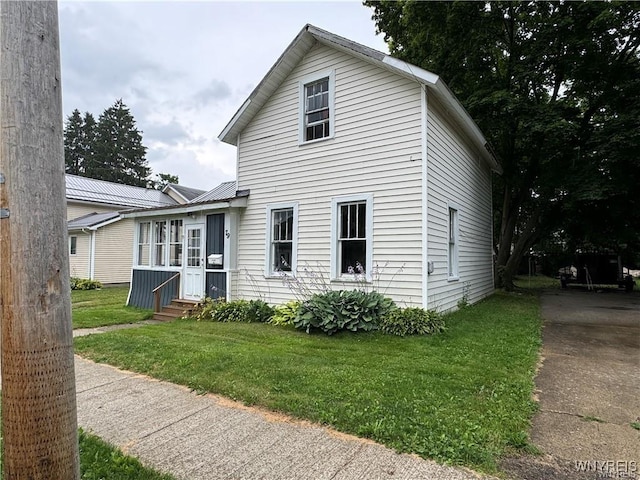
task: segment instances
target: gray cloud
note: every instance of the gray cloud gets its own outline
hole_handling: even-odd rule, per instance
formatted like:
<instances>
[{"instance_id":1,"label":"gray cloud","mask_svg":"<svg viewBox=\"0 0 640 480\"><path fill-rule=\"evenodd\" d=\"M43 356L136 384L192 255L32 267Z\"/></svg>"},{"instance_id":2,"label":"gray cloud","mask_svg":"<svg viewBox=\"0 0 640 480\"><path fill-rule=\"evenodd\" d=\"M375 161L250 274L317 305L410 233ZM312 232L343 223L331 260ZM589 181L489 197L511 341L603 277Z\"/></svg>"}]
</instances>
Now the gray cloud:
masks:
<instances>
[{"instance_id":1,"label":"gray cloud","mask_svg":"<svg viewBox=\"0 0 640 480\"><path fill-rule=\"evenodd\" d=\"M230 98L232 94L232 90L226 82L214 79L210 82L208 86L194 94L191 98L191 103L196 107L206 106Z\"/></svg>"},{"instance_id":2,"label":"gray cloud","mask_svg":"<svg viewBox=\"0 0 640 480\"><path fill-rule=\"evenodd\" d=\"M163 124L155 123L147 123L144 130L144 136L145 142L154 141L163 143L167 145L176 145L184 141L190 140L189 134L182 125L174 119L171 122Z\"/></svg>"}]
</instances>

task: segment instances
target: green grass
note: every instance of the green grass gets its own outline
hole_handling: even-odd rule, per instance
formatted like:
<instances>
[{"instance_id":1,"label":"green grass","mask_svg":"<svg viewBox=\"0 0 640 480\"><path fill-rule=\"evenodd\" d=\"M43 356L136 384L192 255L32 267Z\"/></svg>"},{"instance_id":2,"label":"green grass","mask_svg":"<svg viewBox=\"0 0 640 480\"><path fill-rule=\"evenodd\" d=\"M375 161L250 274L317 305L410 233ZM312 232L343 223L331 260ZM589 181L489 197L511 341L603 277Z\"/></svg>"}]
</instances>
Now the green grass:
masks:
<instances>
[{"instance_id":1,"label":"green grass","mask_svg":"<svg viewBox=\"0 0 640 480\"><path fill-rule=\"evenodd\" d=\"M79 429L79 448L81 480L174 480L173 476L159 473L143 466L137 459L125 455L118 449L105 442L98 437L87 433ZM0 451L0 479L2 468L2 451Z\"/></svg>"},{"instance_id":2,"label":"green grass","mask_svg":"<svg viewBox=\"0 0 640 480\"><path fill-rule=\"evenodd\" d=\"M494 473L500 455L528 449L528 430L537 405L532 401L533 377L539 349L541 324L537 296L499 293L481 303L454 313L447 318L448 331L435 337L395 337L375 333L311 335L292 329L263 324L199 322L186 320L75 339L76 352L89 358L187 386L199 392L214 392L245 402L329 425L341 431L373 439L397 450Z\"/></svg>"},{"instance_id":3,"label":"green grass","mask_svg":"<svg viewBox=\"0 0 640 480\"><path fill-rule=\"evenodd\" d=\"M161 474L153 470L144 467L137 459L125 455L119 450L95 436L79 430L81 480L174 480L172 476L165 474Z\"/></svg>"},{"instance_id":4,"label":"green grass","mask_svg":"<svg viewBox=\"0 0 640 480\"><path fill-rule=\"evenodd\" d=\"M125 305L128 293L128 287L111 287L98 290L72 290L71 295L73 328L89 328L119 324L133 323L150 318L154 313L150 310L129 307Z\"/></svg>"},{"instance_id":5,"label":"green grass","mask_svg":"<svg viewBox=\"0 0 640 480\"><path fill-rule=\"evenodd\" d=\"M521 275L515 278L514 279L514 283L517 288L525 290L557 289L561 288L560 281L559 279L537 274L531 276L525 275Z\"/></svg>"}]
</instances>

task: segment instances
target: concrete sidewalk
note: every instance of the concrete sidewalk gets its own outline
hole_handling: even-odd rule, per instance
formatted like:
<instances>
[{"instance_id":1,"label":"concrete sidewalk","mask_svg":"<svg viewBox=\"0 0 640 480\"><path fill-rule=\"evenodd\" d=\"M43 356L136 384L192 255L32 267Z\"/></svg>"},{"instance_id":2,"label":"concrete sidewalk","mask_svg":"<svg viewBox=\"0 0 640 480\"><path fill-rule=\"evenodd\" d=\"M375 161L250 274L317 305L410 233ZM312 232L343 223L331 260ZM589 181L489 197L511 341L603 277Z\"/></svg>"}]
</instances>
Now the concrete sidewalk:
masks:
<instances>
[{"instance_id":1,"label":"concrete sidewalk","mask_svg":"<svg viewBox=\"0 0 640 480\"><path fill-rule=\"evenodd\" d=\"M464 480L486 478L467 470L444 466L409 455L400 454L373 442L342 434L323 427L269 412L247 407L215 395L197 395L186 388L108 366L94 363L76 356L76 376L79 425L139 459L144 464L184 480L267 479L323 480L430 479Z\"/></svg>"}]
</instances>

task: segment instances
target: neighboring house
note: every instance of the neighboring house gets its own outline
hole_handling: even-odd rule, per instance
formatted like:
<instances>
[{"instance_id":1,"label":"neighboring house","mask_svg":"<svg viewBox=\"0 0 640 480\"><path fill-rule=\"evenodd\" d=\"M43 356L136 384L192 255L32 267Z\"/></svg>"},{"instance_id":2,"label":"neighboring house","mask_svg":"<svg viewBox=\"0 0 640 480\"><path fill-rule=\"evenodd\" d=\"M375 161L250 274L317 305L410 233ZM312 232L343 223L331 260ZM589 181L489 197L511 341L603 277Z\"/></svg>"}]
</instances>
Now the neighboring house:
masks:
<instances>
[{"instance_id":1,"label":"neighboring house","mask_svg":"<svg viewBox=\"0 0 640 480\"><path fill-rule=\"evenodd\" d=\"M178 185L169 185L162 191L119 184L72 175L66 175L67 220L68 224L70 271L72 276L97 280L105 284L128 283L131 276L134 221L122 219L119 212L136 208L146 208L180 204L204 192L200 190L191 189Z\"/></svg>"},{"instance_id":2,"label":"neighboring house","mask_svg":"<svg viewBox=\"0 0 640 480\"><path fill-rule=\"evenodd\" d=\"M473 303L493 292L491 174L501 170L477 125L437 75L307 24L221 132L220 140L238 147L237 184L217 200L136 213L138 247L133 272L132 294L136 288L136 274L149 291L173 272L181 272L180 296L194 298L204 295L249 298L261 297L275 304L295 298L290 286L302 282L312 286L320 275L330 288L357 288L363 280L403 305L450 310L461 301ZM164 232L182 225L185 237L185 262L166 253L172 247ZM149 293L140 293L131 303L149 306ZM214 264L203 260L213 254L218 279L214 280ZM161 265L156 265L156 251L161 252Z\"/></svg>"}]
</instances>

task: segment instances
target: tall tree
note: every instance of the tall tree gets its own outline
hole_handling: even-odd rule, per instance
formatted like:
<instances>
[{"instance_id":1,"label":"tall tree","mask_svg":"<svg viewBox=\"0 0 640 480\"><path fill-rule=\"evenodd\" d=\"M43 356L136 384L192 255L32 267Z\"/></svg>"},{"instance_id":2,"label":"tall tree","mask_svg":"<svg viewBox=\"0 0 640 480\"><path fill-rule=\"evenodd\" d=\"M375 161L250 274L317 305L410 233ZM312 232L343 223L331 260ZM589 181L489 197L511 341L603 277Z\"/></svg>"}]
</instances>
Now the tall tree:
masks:
<instances>
[{"instance_id":1,"label":"tall tree","mask_svg":"<svg viewBox=\"0 0 640 480\"><path fill-rule=\"evenodd\" d=\"M75 109L65 122L64 133L65 172L70 174L93 177L95 169L95 158L94 151L96 139L96 130L97 124L92 114L88 112L82 117L79 110Z\"/></svg>"},{"instance_id":2,"label":"tall tree","mask_svg":"<svg viewBox=\"0 0 640 480\"><path fill-rule=\"evenodd\" d=\"M135 120L127 106L119 99L101 114L99 118L96 133L95 150L95 178L121 183L143 187L147 185L147 178L151 172L146 159L146 148L142 143L142 133L137 129Z\"/></svg>"},{"instance_id":3,"label":"tall tree","mask_svg":"<svg viewBox=\"0 0 640 480\"><path fill-rule=\"evenodd\" d=\"M364 2L374 10L373 17L394 55L441 75L468 110L492 144L504 168L504 174L494 182L498 280L508 289L522 258L537 241L553 232L561 236L584 235L577 226L591 225L590 232L598 230L589 209L597 205L601 208L620 194L619 173L627 166L636 165L629 173L637 176L638 156L630 146L638 143L637 110L638 52L640 41L640 4L604 2L425 2L383 0ZM605 218L613 231L629 228L631 216L616 215ZM571 222L568 217L581 215L581 222ZM609 140L614 133L617 140L614 146ZM629 182L638 185L640 177Z\"/></svg>"}]
</instances>

